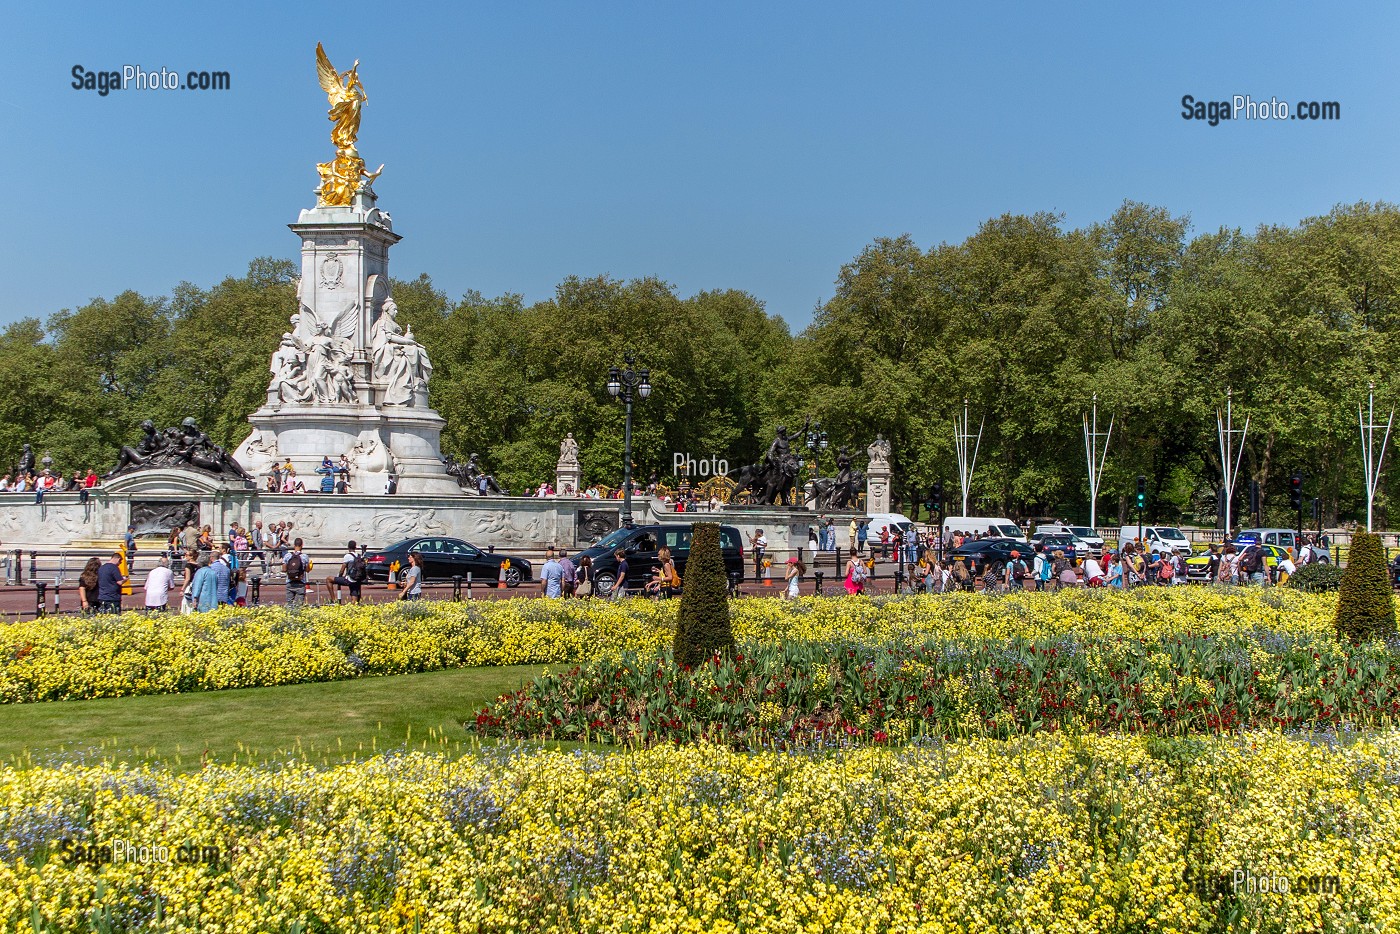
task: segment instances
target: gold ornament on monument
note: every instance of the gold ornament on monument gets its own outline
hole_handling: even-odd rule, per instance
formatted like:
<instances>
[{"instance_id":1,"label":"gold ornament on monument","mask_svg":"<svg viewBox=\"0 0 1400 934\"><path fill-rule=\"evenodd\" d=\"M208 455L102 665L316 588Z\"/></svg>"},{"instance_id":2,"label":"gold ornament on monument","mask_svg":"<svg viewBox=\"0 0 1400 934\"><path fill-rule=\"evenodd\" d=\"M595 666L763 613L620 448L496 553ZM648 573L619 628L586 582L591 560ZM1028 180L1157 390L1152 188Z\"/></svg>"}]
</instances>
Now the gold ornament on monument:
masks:
<instances>
[{"instance_id":1,"label":"gold ornament on monument","mask_svg":"<svg viewBox=\"0 0 1400 934\"><path fill-rule=\"evenodd\" d=\"M316 51L318 77L322 88L327 94L330 105L327 118L333 123L331 137L336 149L336 157L331 161L316 165L321 178L318 206L351 206L354 194L363 186L368 187L383 171L383 165L374 173L365 173L365 165L355 147L360 121L361 108L367 97L357 72L359 61L355 61L351 69L342 74L334 68L319 42Z\"/></svg>"}]
</instances>

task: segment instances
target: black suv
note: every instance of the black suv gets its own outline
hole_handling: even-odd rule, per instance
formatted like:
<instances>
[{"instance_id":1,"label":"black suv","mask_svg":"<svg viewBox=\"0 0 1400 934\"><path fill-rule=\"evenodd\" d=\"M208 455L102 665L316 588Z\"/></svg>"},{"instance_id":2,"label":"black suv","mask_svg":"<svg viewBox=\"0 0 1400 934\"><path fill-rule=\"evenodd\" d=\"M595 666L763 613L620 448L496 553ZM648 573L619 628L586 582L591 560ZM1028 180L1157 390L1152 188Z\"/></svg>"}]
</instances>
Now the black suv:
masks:
<instances>
[{"instance_id":1,"label":"black suv","mask_svg":"<svg viewBox=\"0 0 1400 934\"><path fill-rule=\"evenodd\" d=\"M630 590L639 590L653 578L655 569L659 566L658 552L661 547L669 548L679 574L683 574L690 550L691 528L689 524L638 526L616 530L599 542L573 556L576 566L582 556L590 557L596 595L608 596L617 581L617 560L613 553L620 549L626 553L628 566L625 586ZM723 524L720 528L721 548L726 571L731 587L743 581L745 572L745 558L739 529Z\"/></svg>"}]
</instances>

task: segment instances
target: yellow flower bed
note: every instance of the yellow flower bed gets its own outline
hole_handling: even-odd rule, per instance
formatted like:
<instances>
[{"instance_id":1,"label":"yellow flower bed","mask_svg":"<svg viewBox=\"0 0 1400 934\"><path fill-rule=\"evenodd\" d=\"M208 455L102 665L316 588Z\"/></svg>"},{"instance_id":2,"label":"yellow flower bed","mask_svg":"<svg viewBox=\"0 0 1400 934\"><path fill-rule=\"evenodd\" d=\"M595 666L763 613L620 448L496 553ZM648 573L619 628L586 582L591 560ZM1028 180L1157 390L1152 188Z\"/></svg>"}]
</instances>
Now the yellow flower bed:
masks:
<instances>
[{"instance_id":1,"label":"yellow flower bed","mask_svg":"<svg viewBox=\"0 0 1400 934\"><path fill-rule=\"evenodd\" d=\"M415 753L327 769L219 767L189 775L74 765L28 771L0 770L0 916L8 930L222 932L350 931L847 932L1081 932L1215 930L1233 912L1229 930L1383 931L1400 916L1400 734L1384 734L1345 745L1263 735L1224 739L1064 738L851 751L819 756L735 753L701 745L614 754L497 751L451 760Z\"/></svg>"},{"instance_id":2,"label":"yellow flower bed","mask_svg":"<svg viewBox=\"0 0 1400 934\"><path fill-rule=\"evenodd\" d=\"M0 703L180 692L344 679L456 667L581 661L625 650L648 653L672 642L678 601L629 600L622 602L520 598L505 601L441 602L309 608L292 614L279 607L229 608L186 616L147 616L138 613L92 618L47 618L0 627ZM838 597L797 600L741 599L731 603L736 638L763 642L851 640L877 644L893 640L1051 638L1060 635L1150 637L1179 632L1222 633L1260 628L1278 633L1331 634L1336 597L1281 590L1184 588L995 596L961 595L892 598Z\"/></svg>"}]
</instances>

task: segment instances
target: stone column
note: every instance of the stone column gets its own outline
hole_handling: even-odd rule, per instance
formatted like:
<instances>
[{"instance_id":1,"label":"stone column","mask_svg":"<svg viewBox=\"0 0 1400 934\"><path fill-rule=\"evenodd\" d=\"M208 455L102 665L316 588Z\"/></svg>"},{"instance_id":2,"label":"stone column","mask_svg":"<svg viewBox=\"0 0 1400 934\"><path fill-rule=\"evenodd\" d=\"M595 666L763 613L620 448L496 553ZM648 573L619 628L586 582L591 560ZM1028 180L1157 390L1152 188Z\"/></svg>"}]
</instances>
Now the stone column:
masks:
<instances>
[{"instance_id":1,"label":"stone column","mask_svg":"<svg viewBox=\"0 0 1400 934\"><path fill-rule=\"evenodd\" d=\"M877 439L867 449L870 459L867 471L866 513L891 513L891 487L892 471L889 459L890 453L890 446L888 441L877 435Z\"/></svg>"}]
</instances>

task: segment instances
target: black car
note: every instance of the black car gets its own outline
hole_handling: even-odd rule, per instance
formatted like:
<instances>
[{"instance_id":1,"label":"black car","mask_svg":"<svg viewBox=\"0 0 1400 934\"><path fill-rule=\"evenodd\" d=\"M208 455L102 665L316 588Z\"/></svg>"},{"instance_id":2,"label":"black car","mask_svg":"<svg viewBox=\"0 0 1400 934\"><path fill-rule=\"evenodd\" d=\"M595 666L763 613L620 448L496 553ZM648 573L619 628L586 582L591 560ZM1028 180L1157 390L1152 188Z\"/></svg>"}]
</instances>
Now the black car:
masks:
<instances>
[{"instance_id":1,"label":"black car","mask_svg":"<svg viewBox=\"0 0 1400 934\"><path fill-rule=\"evenodd\" d=\"M683 574L690 550L691 526L687 524L638 526L616 530L596 544L572 556L576 566L584 555L589 558L593 569L595 591L598 596L607 596L617 582L617 561L613 554L620 548L626 553L628 563L626 586L629 590L640 589L653 578L653 573L660 563L658 552L661 547L669 548L678 574ZM736 527L720 525L721 548L727 575L732 586L744 581L745 559L741 534Z\"/></svg>"},{"instance_id":2,"label":"black car","mask_svg":"<svg viewBox=\"0 0 1400 934\"><path fill-rule=\"evenodd\" d=\"M1033 555L1033 548L1025 542L1015 539L1000 538L967 542L949 552L948 556L954 559L962 558L970 570L979 577L987 570L988 566L1003 566L1011 560L1011 552L1016 550L1029 569Z\"/></svg>"},{"instance_id":3,"label":"black car","mask_svg":"<svg viewBox=\"0 0 1400 934\"><path fill-rule=\"evenodd\" d=\"M385 549L367 551L365 558L370 581L388 582L391 567L397 562L400 577L408 565L408 554L415 551L421 558L424 581L444 581L460 575L464 580L470 575L474 582L493 585L498 581L503 562L510 561L505 570L505 583L511 588L533 580L530 561L516 556L489 552L460 539L441 536L424 536L407 539Z\"/></svg>"},{"instance_id":4,"label":"black car","mask_svg":"<svg viewBox=\"0 0 1400 934\"><path fill-rule=\"evenodd\" d=\"M1031 540L1032 551L1037 544L1043 545L1044 553L1048 556L1053 556L1056 551L1062 552L1067 559L1072 561L1077 557L1076 540L1072 534L1066 533L1051 532L1051 533L1037 533Z\"/></svg>"}]
</instances>

